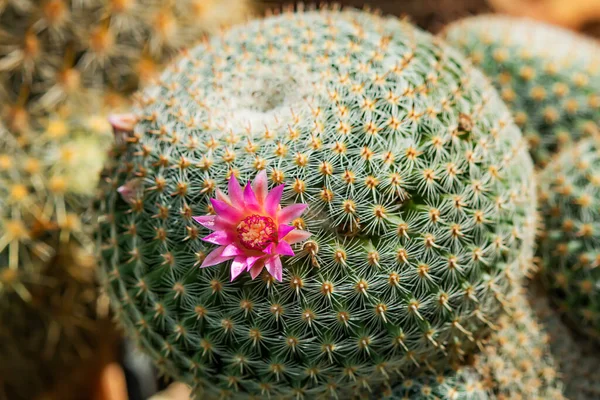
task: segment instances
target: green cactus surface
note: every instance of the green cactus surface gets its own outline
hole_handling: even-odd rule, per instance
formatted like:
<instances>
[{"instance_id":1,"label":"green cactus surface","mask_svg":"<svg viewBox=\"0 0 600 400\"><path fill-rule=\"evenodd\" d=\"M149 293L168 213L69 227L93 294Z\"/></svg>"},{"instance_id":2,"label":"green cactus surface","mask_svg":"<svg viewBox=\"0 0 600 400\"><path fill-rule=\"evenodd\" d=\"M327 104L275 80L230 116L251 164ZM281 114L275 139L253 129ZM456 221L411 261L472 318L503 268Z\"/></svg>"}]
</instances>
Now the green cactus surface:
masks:
<instances>
[{"instance_id":1,"label":"green cactus surface","mask_svg":"<svg viewBox=\"0 0 600 400\"><path fill-rule=\"evenodd\" d=\"M155 360L161 370L192 385L198 398L237 396L333 397L394 380L428 364L459 365L496 325L512 287L527 270L532 254L536 216L533 165L525 142L495 90L463 57L435 38L403 22L372 17L358 12L324 10L291 12L236 27L187 52L163 73L160 83L140 94L136 125L131 135L122 137L105 172L99 236L107 289L122 325ZM214 256L216 247L201 239L210 232L192 218L220 211L226 192L233 200L241 195L231 177L244 184L266 173L272 193L284 183L281 206L308 204L308 208L292 225L313 235L291 248L296 255L284 258L281 282L265 271L254 281L246 271L231 282L230 271L238 261L199 268ZM268 229L272 229L273 220L260 216ZM245 228L252 214L241 221Z\"/></svg>"},{"instance_id":2,"label":"green cactus surface","mask_svg":"<svg viewBox=\"0 0 600 400\"><path fill-rule=\"evenodd\" d=\"M390 398L396 400L421 399L452 400L475 399L479 400L490 399L556 400L563 399L563 385L555 368L556 360L548 345L547 335L523 294L518 291L509 297L508 315L504 315L498 322L498 330L486 339L480 353L476 354L469 364L462 366L456 371L442 375L426 371L417 379L407 379L393 389Z\"/></svg>"},{"instance_id":3,"label":"green cactus surface","mask_svg":"<svg viewBox=\"0 0 600 400\"><path fill-rule=\"evenodd\" d=\"M543 173L540 178L540 189L541 209L545 226L539 249L543 270L543 275L551 296L561 313L572 323L573 327L594 337L600 338L600 150L598 140L590 139L582 142L573 148L563 151Z\"/></svg>"},{"instance_id":4,"label":"green cactus surface","mask_svg":"<svg viewBox=\"0 0 600 400\"><path fill-rule=\"evenodd\" d=\"M462 51L489 76L514 115L530 145L533 158L537 165L545 166L553 155L567 144L598 131L600 118L600 46L596 41L564 29L525 19L500 16L482 16L464 19L449 26L443 35L450 44Z\"/></svg>"},{"instance_id":5,"label":"green cactus surface","mask_svg":"<svg viewBox=\"0 0 600 400\"><path fill-rule=\"evenodd\" d=\"M107 307L98 308L98 286L89 217L87 211L94 196L105 153L112 144L112 130L105 118L89 116L79 117L63 112L58 112L44 122L45 129L37 134L35 142L27 142L24 137L15 138L5 127L0 128L0 360L0 398L30 400L54 390L68 379L72 384L81 370L86 368L83 360L90 358L101 344L95 330L101 324L105 327L110 327ZM58 398L71 399L74 393L82 395L74 386L70 395L62 394Z\"/></svg>"}]
</instances>

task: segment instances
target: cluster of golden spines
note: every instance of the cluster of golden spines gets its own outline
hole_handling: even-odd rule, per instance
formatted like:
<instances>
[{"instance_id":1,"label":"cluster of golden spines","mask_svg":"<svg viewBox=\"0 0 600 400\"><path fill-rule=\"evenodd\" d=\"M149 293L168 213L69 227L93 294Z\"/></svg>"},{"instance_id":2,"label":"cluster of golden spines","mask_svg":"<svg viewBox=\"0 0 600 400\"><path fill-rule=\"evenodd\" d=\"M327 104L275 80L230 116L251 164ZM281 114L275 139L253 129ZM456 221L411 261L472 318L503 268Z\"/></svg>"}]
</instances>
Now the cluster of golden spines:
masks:
<instances>
[{"instance_id":1,"label":"cluster of golden spines","mask_svg":"<svg viewBox=\"0 0 600 400\"><path fill-rule=\"evenodd\" d=\"M450 41L466 52L473 61L491 78L503 99L512 110L516 122L523 130L531 147L536 163L545 167L553 154L575 139L591 135L599 131L598 118L600 114L600 96L598 92L600 85L600 47L593 41L570 32L530 21L500 17L475 17L456 23L447 29L445 35Z\"/></svg>"},{"instance_id":2,"label":"cluster of golden spines","mask_svg":"<svg viewBox=\"0 0 600 400\"><path fill-rule=\"evenodd\" d=\"M0 18L6 34L0 40L3 49L0 53L4 60L1 70L4 74L2 100L5 105L3 115L10 123L12 130L23 129L30 114L43 114L55 108L57 103L70 96L75 96L84 87L104 87L122 92L134 91L138 84L154 77L166 60L184 46L194 43L205 33L218 31L222 26L244 20L251 12L251 5L245 0L208 1L204 0L162 1L132 0L96 0L70 4L67 0L53 0L48 2L20 4L8 3L0 12Z\"/></svg>"}]
</instances>

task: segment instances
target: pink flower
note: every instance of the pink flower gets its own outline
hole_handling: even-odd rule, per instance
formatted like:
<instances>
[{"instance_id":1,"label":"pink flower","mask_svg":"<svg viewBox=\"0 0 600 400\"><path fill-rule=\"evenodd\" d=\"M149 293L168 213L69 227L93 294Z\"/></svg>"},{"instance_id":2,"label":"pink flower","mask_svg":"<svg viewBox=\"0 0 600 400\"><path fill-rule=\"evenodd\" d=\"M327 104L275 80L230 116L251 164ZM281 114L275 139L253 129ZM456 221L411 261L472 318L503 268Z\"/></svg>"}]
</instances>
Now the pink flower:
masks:
<instances>
[{"instance_id":1,"label":"pink flower","mask_svg":"<svg viewBox=\"0 0 600 400\"><path fill-rule=\"evenodd\" d=\"M268 191L266 171L261 171L252 184L248 183L243 190L234 175L228 180L228 196L217 190L217 199L210 199L216 215L194 217L195 221L214 232L201 240L220 246L207 255L201 267L213 266L232 259L231 276L232 281L244 271L249 271L252 279L256 278L264 267L277 280L282 281L282 267L281 256L295 256L291 245L306 240L311 234L305 231L297 229L289 224L307 209L307 204L294 204L281 209L280 203L285 185L280 185Z\"/></svg>"}]
</instances>

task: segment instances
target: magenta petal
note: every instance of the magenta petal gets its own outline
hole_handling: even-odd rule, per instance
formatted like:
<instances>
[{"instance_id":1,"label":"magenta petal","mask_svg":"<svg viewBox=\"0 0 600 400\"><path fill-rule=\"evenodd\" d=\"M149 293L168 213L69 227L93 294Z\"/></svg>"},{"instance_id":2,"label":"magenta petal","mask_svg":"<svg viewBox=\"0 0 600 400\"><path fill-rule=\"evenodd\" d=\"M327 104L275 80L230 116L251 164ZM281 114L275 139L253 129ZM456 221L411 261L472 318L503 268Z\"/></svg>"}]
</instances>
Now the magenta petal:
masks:
<instances>
[{"instance_id":1,"label":"magenta petal","mask_svg":"<svg viewBox=\"0 0 600 400\"><path fill-rule=\"evenodd\" d=\"M265 170L262 170L255 178L252 184L256 197L261 207L264 203L268 193L268 185L267 174Z\"/></svg>"},{"instance_id":2,"label":"magenta petal","mask_svg":"<svg viewBox=\"0 0 600 400\"><path fill-rule=\"evenodd\" d=\"M264 206L265 210L268 215L276 215L276 213L280 204L284 188L284 185L278 185L269 192L266 198Z\"/></svg>"},{"instance_id":3,"label":"magenta petal","mask_svg":"<svg viewBox=\"0 0 600 400\"><path fill-rule=\"evenodd\" d=\"M285 241L280 241L277 246L275 250L275 253L280 255L289 256L294 256L295 254L293 250L289 244Z\"/></svg>"},{"instance_id":4,"label":"magenta petal","mask_svg":"<svg viewBox=\"0 0 600 400\"><path fill-rule=\"evenodd\" d=\"M285 238L285 241L289 243L289 244L293 244L301 242L307 239L311 236L311 233L310 233L306 231L296 229L288 234Z\"/></svg>"},{"instance_id":5,"label":"magenta petal","mask_svg":"<svg viewBox=\"0 0 600 400\"><path fill-rule=\"evenodd\" d=\"M228 185L228 191L229 197L233 206L237 208L242 208L243 206L244 198L242 189L236 177L232 174L229 180Z\"/></svg>"},{"instance_id":6,"label":"magenta petal","mask_svg":"<svg viewBox=\"0 0 600 400\"><path fill-rule=\"evenodd\" d=\"M252 279L254 279L259 275L262 270L264 266L264 264L263 260L259 260L261 261L256 262L249 271L250 274Z\"/></svg>"},{"instance_id":7,"label":"magenta petal","mask_svg":"<svg viewBox=\"0 0 600 400\"><path fill-rule=\"evenodd\" d=\"M273 254L274 251L276 246L275 245L274 243L270 243L263 251L264 253L269 254Z\"/></svg>"},{"instance_id":8,"label":"magenta petal","mask_svg":"<svg viewBox=\"0 0 600 400\"><path fill-rule=\"evenodd\" d=\"M222 254L225 248L224 246L221 246L209 253L204 260L201 266L201 268L212 266L216 265L231 259L232 257L228 257L222 256Z\"/></svg>"},{"instance_id":9,"label":"magenta petal","mask_svg":"<svg viewBox=\"0 0 600 400\"><path fill-rule=\"evenodd\" d=\"M279 212L279 216L278 218L279 222L284 224L288 223L301 216L308 206L307 204L294 204L284 208Z\"/></svg>"},{"instance_id":10,"label":"magenta petal","mask_svg":"<svg viewBox=\"0 0 600 400\"><path fill-rule=\"evenodd\" d=\"M244 189L244 199L245 205L249 208L253 209L254 211L258 211L260 210L260 206L251 185L247 184Z\"/></svg>"},{"instance_id":11,"label":"magenta petal","mask_svg":"<svg viewBox=\"0 0 600 400\"><path fill-rule=\"evenodd\" d=\"M222 231L216 231L201 239L202 240L206 242L223 246L230 244L233 240L233 239L229 233Z\"/></svg>"},{"instance_id":12,"label":"magenta petal","mask_svg":"<svg viewBox=\"0 0 600 400\"><path fill-rule=\"evenodd\" d=\"M295 229L297 229L295 227L283 224L280 224L278 230L278 236L279 240L281 240L286 237L286 235Z\"/></svg>"},{"instance_id":13,"label":"magenta petal","mask_svg":"<svg viewBox=\"0 0 600 400\"><path fill-rule=\"evenodd\" d=\"M263 258L263 256L249 256L251 257L247 257L247 269L250 270L257 262Z\"/></svg>"},{"instance_id":14,"label":"magenta petal","mask_svg":"<svg viewBox=\"0 0 600 400\"><path fill-rule=\"evenodd\" d=\"M216 215L206 215L204 216L196 216L192 217L192 219L208 229L215 230L214 225L215 225Z\"/></svg>"},{"instance_id":15,"label":"magenta petal","mask_svg":"<svg viewBox=\"0 0 600 400\"><path fill-rule=\"evenodd\" d=\"M228 204L228 205L232 205L231 199L224 193L219 189L217 187L216 194L216 198L221 201Z\"/></svg>"},{"instance_id":16,"label":"magenta petal","mask_svg":"<svg viewBox=\"0 0 600 400\"><path fill-rule=\"evenodd\" d=\"M279 281L282 281L282 264L280 258L277 256L271 258L265 262L265 266L268 272Z\"/></svg>"},{"instance_id":17,"label":"magenta petal","mask_svg":"<svg viewBox=\"0 0 600 400\"><path fill-rule=\"evenodd\" d=\"M232 244L227 245L224 250L222 256L227 257L240 256L244 254L245 252L241 249L234 243L230 243Z\"/></svg>"},{"instance_id":18,"label":"magenta petal","mask_svg":"<svg viewBox=\"0 0 600 400\"><path fill-rule=\"evenodd\" d=\"M237 210L228 204L222 201L215 199L210 198L210 200L213 207L218 216L219 217L224 219L228 221L233 221L241 217L241 210Z\"/></svg>"},{"instance_id":19,"label":"magenta petal","mask_svg":"<svg viewBox=\"0 0 600 400\"><path fill-rule=\"evenodd\" d=\"M246 257L242 256L237 256L233 261L231 267L231 281L232 281L236 278L243 272L247 269L247 262Z\"/></svg>"}]
</instances>

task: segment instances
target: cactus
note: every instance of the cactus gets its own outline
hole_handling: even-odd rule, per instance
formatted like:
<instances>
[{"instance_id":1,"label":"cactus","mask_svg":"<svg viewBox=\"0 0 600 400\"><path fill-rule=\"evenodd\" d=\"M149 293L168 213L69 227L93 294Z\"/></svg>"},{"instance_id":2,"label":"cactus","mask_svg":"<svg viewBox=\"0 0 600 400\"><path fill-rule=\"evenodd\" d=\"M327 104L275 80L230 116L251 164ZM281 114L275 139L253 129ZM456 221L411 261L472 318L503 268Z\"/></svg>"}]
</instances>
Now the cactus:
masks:
<instances>
[{"instance_id":1,"label":"cactus","mask_svg":"<svg viewBox=\"0 0 600 400\"><path fill-rule=\"evenodd\" d=\"M92 0L81 1L50 0L46 1L3 2L0 8L0 60L0 101L5 105L4 116L13 132L31 129L25 125L30 114L36 116L52 111L66 98L77 95L82 87L113 90L121 93L135 90L139 83L156 73L164 62L182 47L199 40L202 34L218 30L221 25L242 20L251 10L247 0Z\"/></svg>"},{"instance_id":2,"label":"cactus","mask_svg":"<svg viewBox=\"0 0 600 400\"><path fill-rule=\"evenodd\" d=\"M575 148L564 150L540 176L540 198L545 227L539 250L543 268L543 276L552 298L558 306L559 311L570 321L575 328L596 338L600 338L600 201L600 148L598 140L591 139L580 142Z\"/></svg>"},{"instance_id":3,"label":"cactus","mask_svg":"<svg viewBox=\"0 0 600 400\"><path fill-rule=\"evenodd\" d=\"M551 304L545 291L538 282L533 282L528 291L528 299L538 319L544 326L549 338L549 344L557 369L564 384L564 395L571 400L584 400L600 398L600 371L598 370L600 349L593 341L578 334L567 326Z\"/></svg>"},{"instance_id":4,"label":"cactus","mask_svg":"<svg viewBox=\"0 0 600 400\"><path fill-rule=\"evenodd\" d=\"M471 364L461 367L456 371L439 376L428 371L418 378L405 380L392 391L391 399L436 399L440 400L487 399L506 399L553 400L564 399L562 393L563 387L555 367L556 361L547 344L547 336L533 311L528 304L524 294L517 292L509 297L509 308L511 313L502 317L499 322L498 331L493 333L486 341L481 352L475 356Z\"/></svg>"},{"instance_id":5,"label":"cactus","mask_svg":"<svg viewBox=\"0 0 600 400\"><path fill-rule=\"evenodd\" d=\"M95 194L99 173L102 168L104 154L112 141L111 126L101 117L87 116L83 119L63 110L52 115L44 124L44 131L37 133L35 141L27 142L25 137L15 138L4 126L0 130L0 360L0 397L14 399L33 399L52 392L62 399L84 396L90 385L85 379L94 373L87 368L101 367L100 350L115 345L107 307L99 307L96 263L92 249L93 241L89 234L90 221L86 208Z\"/></svg>"},{"instance_id":6,"label":"cactus","mask_svg":"<svg viewBox=\"0 0 600 400\"><path fill-rule=\"evenodd\" d=\"M450 43L466 53L492 80L513 113L531 147L532 155L536 164L543 167L551 157L568 143L598 131L600 118L600 45L595 41L563 29L524 19L496 16L481 16L462 20L448 27L443 35Z\"/></svg>"},{"instance_id":7,"label":"cactus","mask_svg":"<svg viewBox=\"0 0 600 400\"><path fill-rule=\"evenodd\" d=\"M402 21L379 19L358 12L324 10L289 12L234 28L183 55L165 71L159 84L139 95L138 120L129 136L123 136L107 169L99 209L102 214L98 234L107 289L121 323L166 373L193 385L197 396L344 396L349 391L395 379L395 370L408 376L417 365L461 363L494 326L511 288L529 268L536 219L533 165L526 144L494 89L463 58L438 40Z\"/></svg>"}]
</instances>

